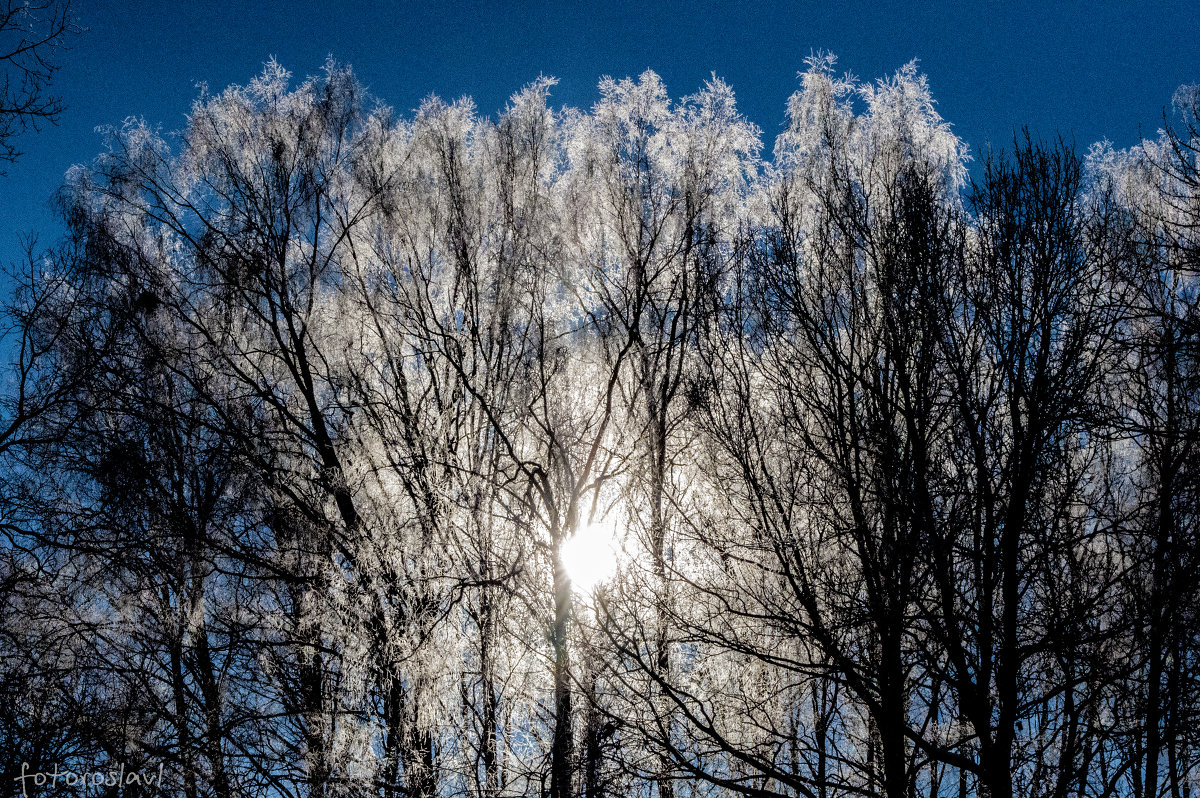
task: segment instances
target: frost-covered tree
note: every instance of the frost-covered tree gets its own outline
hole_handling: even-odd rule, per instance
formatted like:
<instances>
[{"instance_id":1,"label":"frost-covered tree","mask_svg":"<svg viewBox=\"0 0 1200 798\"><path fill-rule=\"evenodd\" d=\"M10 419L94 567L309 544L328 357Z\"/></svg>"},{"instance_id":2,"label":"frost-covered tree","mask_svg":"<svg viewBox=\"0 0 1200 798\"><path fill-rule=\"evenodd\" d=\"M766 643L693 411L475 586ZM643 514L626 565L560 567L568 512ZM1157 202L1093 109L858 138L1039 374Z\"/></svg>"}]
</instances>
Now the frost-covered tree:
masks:
<instances>
[{"instance_id":1,"label":"frost-covered tree","mask_svg":"<svg viewBox=\"0 0 1200 798\"><path fill-rule=\"evenodd\" d=\"M675 101L657 74L603 82L590 109L552 108L553 78L527 84L494 117L432 96L407 116L376 103L340 65L297 84L274 62L249 84L201 95L177 137L135 121L109 131L107 153L72 172L60 198L70 237L26 267L9 313L20 345L4 407L1 596L19 622L0 622L3 773L44 765L169 766L171 793L198 796L795 796L814 798L1010 795L1182 798L1197 777L1196 455L1196 93L1180 92L1184 123L1125 153L1097 146L1087 158L1026 136L970 174L967 148L941 116L915 63L873 83L837 74L832 56L810 58L770 157L720 78Z\"/></svg>"},{"instance_id":2,"label":"frost-covered tree","mask_svg":"<svg viewBox=\"0 0 1200 798\"><path fill-rule=\"evenodd\" d=\"M1128 151L1116 153L1106 143L1093 147L1088 160L1099 190L1108 191L1126 215L1132 251L1127 259L1130 319L1122 339L1125 388L1115 399L1121 445L1112 512L1124 561L1120 594L1126 636L1118 650L1124 687L1114 695L1109 711L1114 732L1104 742L1104 753L1120 764L1104 775L1109 784L1146 796L1183 794L1194 763L1196 742L1191 731L1198 706L1194 683L1197 624L1194 581L1190 576L1197 564L1196 454L1200 441L1196 347L1199 334L1195 234L1200 184L1196 174L1197 109L1195 88L1183 87L1174 98L1180 124Z\"/></svg>"}]
</instances>

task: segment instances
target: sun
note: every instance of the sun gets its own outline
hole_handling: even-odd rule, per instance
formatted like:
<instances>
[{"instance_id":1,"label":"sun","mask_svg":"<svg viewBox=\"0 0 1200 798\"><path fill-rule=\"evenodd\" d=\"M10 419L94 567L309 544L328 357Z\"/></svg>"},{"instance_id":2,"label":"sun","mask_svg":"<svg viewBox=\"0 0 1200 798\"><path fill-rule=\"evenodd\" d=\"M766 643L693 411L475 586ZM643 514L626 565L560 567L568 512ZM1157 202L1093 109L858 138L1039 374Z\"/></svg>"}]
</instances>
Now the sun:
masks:
<instances>
[{"instance_id":1,"label":"sun","mask_svg":"<svg viewBox=\"0 0 1200 798\"><path fill-rule=\"evenodd\" d=\"M618 567L618 541L615 523L601 520L583 527L573 536L562 543L560 550L561 561L574 590L590 595L603 583L615 575Z\"/></svg>"}]
</instances>

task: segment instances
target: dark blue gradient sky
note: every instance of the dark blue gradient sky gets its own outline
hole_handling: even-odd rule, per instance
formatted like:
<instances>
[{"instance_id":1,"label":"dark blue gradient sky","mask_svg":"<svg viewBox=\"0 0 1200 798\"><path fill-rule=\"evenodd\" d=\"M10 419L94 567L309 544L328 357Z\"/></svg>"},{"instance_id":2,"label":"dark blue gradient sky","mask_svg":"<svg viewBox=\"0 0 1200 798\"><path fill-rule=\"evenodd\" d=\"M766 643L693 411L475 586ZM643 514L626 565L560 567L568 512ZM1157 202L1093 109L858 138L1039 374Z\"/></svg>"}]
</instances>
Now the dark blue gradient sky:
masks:
<instances>
[{"instance_id":1,"label":"dark blue gradient sky","mask_svg":"<svg viewBox=\"0 0 1200 798\"><path fill-rule=\"evenodd\" d=\"M180 128L201 81L215 90L251 79L273 55L298 78L318 71L328 55L351 64L373 95L405 113L432 92L448 98L471 95L482 113L493 114L514 90L543 73L560 78L551 100L556 104L590 106L601 75L629 76L650 68L662 75L673 98L694 92L713 71L733 85L744 113L762 128L768 155L805 58L816 49L835 52L843 69L873 80L918 57L942 113L977 154L990 143L1004 146L1022 124L1045 137L1061 134L1082 149L1104 137L1123 148L1156 131L1176 86L1200 81L1200 8L1194 2L1130 3L670 3L384 3L276 2L108 2L75 0L78 22L88 28L62 56L57 88L68 106L59 126L20 139L25 155L0 182L0 262L9 263L19 255L19 235L38 232L44 245L61 235L49 201L70 165L88 161L103 148L97 127L138 115L168 131Z\"/></svg>"}]
</instances>

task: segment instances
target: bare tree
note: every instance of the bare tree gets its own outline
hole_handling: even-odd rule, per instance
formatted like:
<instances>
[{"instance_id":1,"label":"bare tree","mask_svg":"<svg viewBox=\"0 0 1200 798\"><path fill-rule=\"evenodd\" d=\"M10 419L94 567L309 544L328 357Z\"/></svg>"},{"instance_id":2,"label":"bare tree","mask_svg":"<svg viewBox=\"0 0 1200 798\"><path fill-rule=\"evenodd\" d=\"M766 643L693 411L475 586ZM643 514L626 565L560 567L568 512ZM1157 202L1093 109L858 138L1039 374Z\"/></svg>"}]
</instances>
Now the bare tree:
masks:
<instances>
[{"instance_id":1,"label":"bare tree","mask_svg":"<svg viewBox=\"0 0 1200 798\"><path fill-rule=\"evenodd\" d=\"M72 21L70 1L42 0L35 2L6 1L0 12L0 62L3 66L3 82L0 86L0 162L13 163L21 154L14 139L25 130L39 130L42 125L56 122L63 108L61 99L50 93L52 80L58 68L57 58L68 37L79 29Z\"/></svg>"}]
</instances>

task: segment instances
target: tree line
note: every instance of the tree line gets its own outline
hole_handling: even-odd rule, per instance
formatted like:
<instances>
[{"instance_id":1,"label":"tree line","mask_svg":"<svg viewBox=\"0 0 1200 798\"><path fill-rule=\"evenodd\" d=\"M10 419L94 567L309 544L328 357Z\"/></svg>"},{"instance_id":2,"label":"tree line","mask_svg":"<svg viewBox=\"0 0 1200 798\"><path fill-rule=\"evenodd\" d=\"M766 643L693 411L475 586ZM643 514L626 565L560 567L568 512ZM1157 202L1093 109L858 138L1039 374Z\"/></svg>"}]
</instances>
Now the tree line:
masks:
<instances>
[{"instance_id":1,"label":"tree line","mask_svg":"<svg viewBox=\"0 0 1200 798\"><path fill-rule=\"evenodd\" d=\"M659 796L1186 798L1200 777L1200 352L1200 91L1180 89L1166 130L1126 151L1043 141L1026 132L974 165L913 64L876 83L838 76L832 56L810 58L770 157L722 80L673 102L656 74L602 82L591 110L551 108L552 78L526 85L494 119L432 97L408 117L379 104L338 64L297 85L275 62L249 84L199 96L177 135L134 120L108 131L106 153L70 173L57 201L70 234L15 270L0 446L0 670L0 767L8 795L37 789L22 772L164 769L163 793L189 797ZM589 535L614 548L615 566L592 583L562 553ZM137 783L104 794L150 794Z\"/></svg>"}]
</instances>

